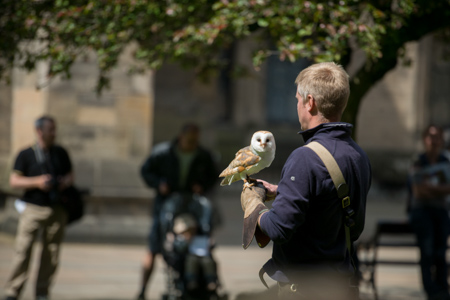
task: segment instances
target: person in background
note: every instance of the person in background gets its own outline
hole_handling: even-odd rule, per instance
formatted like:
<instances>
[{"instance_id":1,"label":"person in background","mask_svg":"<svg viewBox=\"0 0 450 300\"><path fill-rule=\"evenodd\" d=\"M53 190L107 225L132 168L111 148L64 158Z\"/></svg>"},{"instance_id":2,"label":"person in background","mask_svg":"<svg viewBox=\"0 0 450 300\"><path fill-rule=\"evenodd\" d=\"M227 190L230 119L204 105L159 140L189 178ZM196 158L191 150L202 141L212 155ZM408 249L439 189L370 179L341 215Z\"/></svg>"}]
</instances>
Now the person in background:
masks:
<instances>
[{"instance_id":1,"label":"person in background","mask_svg":"<svg viewBox=\"0 0 450 300\"><path fill-rule=\"evenodd\" d=\"M450 127L446 127L444 131L444 151L443 149L444 154L449 161L450 161Z\"/></svg>"},{"instance_id":2,"label":"person in background","mask_svg":"<svg viewBox=\"0 0 450 300\"><path fill-rule=\"evenodd\" d=\"M6 300L15 300L19 298L28 277L28 272L34 242L40 230L42 235L42 249L39 268L35 290L36 300L49 300L49 288L53 281L59 260L60 246L63 239L67 220L67 214L60 202L59 194L65 189L71 186L74 180L71 161L67 152L63 147L55 145L56 133L56 124L54 118L44 115L35 121L35 126L37 141L34 145L23 150L17 156L10 179L10 187L25 190L22 199L27 204L20 217L16 236L15 249L12 265L12 271L6 285Z\"/></svg>"},{"instance_id":3,"label":"person in background","mask_svg":"<svg viewBox=\"0 0 450 300\"><path fill-rule=\"evenodd\" d=\"M215 183L217 178L217 170L213 159L211 153L204 148L199 144L200 138L200 128L195 124L190 123L183 126L175 141L162 143L155 146L151 154L141 168L141 175L148 187L152 188L156 190L156 196L153 208L153 222L149 238L149 248L144 258L142 271L141 286L138 297L139 300L145 300L146 289L153 270L156 256L161 253L162 241L159 217L160 212L164 201L174 193L179 193L198 194L202 195L211 190Z\"/></svg>"},{"instance_id":4,"label":"person in background","mask_svg":"<svg viewBox=\"0 0 450 300\"><path fill-rule=\"evenodd\" d=\"M427 295L429 300L433 300L450 299L448 291L446 255L448 234L450 225L448 212L446 208L446 196L450 195L450 185L449 178L445 178L444 173L450 169L450 163L443 153L443 133L441 128L433 125L431 125L424 130L422 138L425 151L418 156L413 165L410 177L411 196L409 207L409 220L416 235L418 244L420 249L420 263L423 287Z\"/></svg>"}]
</instances>

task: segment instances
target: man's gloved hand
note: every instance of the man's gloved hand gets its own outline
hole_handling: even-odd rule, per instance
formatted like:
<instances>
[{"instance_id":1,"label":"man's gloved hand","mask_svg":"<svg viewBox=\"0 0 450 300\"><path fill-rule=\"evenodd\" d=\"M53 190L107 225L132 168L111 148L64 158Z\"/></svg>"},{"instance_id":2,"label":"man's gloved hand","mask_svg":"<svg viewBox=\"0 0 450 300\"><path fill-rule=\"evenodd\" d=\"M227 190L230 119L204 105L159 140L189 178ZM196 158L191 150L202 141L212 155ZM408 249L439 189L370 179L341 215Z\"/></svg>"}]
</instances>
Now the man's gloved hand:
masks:
<instances>
[{"instance_id":1,"label":"man's gloved hand","mask_svg":"<svg viewBox=\"0 0 450 300\"><path fill-rule=\"evenodd\" d=\"M244 187L244 188L241 194L241 206L244 212L244 218L247 218L256 208L260 203L262 205L267 209L264 204L264 202L266 198L266 194L265 189L262 184L258 184L250 187Z\"/></svg>"},{"instance_id":2,"label":"man's gloved hand","mask_svg":"<svg viewBox=\"0 0 450 300\"><path fill-rule=\"evenodd\" d=\"M258 244L261 248L265 247L270 241L269 237L264 234L261 230L258 225L258 219L261 214L262 213L268 210L264 203L266 196L266 191L264 187L261 183L258 183L253 186L244 188L241 194L241 205L244 212L243 237L243 248L247 249L253 239L254 235Z\"/></svg>"}]
</instances>

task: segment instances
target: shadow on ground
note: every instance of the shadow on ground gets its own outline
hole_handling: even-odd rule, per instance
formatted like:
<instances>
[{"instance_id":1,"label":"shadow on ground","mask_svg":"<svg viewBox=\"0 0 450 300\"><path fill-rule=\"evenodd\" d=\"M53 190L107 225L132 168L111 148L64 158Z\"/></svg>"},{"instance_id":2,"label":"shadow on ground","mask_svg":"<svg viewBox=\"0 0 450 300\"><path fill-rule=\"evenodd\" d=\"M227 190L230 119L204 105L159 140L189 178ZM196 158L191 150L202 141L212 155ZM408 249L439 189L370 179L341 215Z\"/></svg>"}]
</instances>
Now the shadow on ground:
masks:
<instances>
[{"instance_id":1,"label":"shadow on ground","mask_svg":"<svg viewBox=\"0 0 450 300\"><path fill-rule=\"evenodd\" d=\"M241 293L236 296L235 300L272 300L277 298L278 287L276 285L271 287L267 290L262 292L252 292L254 293L249 292Z\"/></svg>"}]
</instances>

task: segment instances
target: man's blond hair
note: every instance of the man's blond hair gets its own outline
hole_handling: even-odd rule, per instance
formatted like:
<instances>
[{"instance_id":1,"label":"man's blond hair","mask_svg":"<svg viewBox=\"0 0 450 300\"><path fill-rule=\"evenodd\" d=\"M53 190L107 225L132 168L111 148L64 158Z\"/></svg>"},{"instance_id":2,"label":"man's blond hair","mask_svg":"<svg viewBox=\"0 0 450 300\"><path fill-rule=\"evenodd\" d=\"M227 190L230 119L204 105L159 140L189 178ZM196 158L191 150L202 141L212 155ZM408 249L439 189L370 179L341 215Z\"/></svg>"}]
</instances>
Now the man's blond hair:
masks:
<instances>
[{"instance_id":1,"label":"man's blond hair","mask_svg":"<svg viewBox=\"0 0 450 300\"><path fill-rule=\"evenodd\" d=\"M295 81L298 86L297 90L305 103L307 100L307 96L310 95L314 98L319 111L325 119L336 117L340 118L347 104L350 92L349 81L349 77L343 67L333 62L325 62L312 65L300 72Z\"/></svg>"}]
</instances>

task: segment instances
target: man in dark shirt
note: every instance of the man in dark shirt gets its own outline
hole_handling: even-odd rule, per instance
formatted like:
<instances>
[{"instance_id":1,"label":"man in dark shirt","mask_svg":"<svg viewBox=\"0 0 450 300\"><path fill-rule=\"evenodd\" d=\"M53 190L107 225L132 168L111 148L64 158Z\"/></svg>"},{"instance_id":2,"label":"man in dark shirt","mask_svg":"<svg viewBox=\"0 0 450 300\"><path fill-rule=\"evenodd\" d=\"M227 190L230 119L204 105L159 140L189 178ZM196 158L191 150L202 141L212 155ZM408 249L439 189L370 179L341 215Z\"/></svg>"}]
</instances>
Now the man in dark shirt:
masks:
<instances>
[{"instance_id":1,"label":"man in dark shirt","mask_svg":"<svg viewBox=\"0 0 450 300\"><path fill-rule=\"evenodd\" d=\"M147 285L153 270L155 257L161 252L161 237L160 214L164 201L170 197L173 193L194 194L204 194L212 188L217 179L217 173L214 161L210 153L199 144L200 136L200 128L195 124L186 124L182 128L175 141L162 143L155 146L149 158L146 160L141 169L141 176L149 187L155 189L157 194L153 208L153 223L149 238L149 249L144 258L142 274L141 289L137 300L144 300L146 292Z\"/></svg>"},{"instance_id":2,"label":"man in dark shirt","mask_svg":"<svg viewBox=\"0 0 450 300\"><path fill-rule=\"evenodd\" d=\"M448 275L446 257L447 243L449 232L450 221L446 205L446 196L450 194L450 184L443 174L450 169L450 163L443 153L443 133L441 128L431 124L423 133L424 152L419 155L413 165L409 179L410 187L409 219L412 227L417 237L417 241L420 249L420 263L423 287L429 299L441 300L448 300L450 297L448 290Z\"/></svg>"},{"instance_id":3,"label":"man in dark shirt","mask_svg":"<svg viewBox=\"0 0 450 300\"><path fill-rule=\"evenodd\" d=\"M273 279L279 283L279 299L351 299L349 285L349 280L354 272L351 260L352 253L347 249L344 221L345 216L341 201L328 171L323 162L315 152L306 147L300 147L292 152L284 165L279 184L275 185L261 180L266 190L266 195L257 192L258 187L244 189L241 198L246 215L253 215L248 211L257 207L258 214L257 241L261 233L273 241L273 256L262 268ZM324 146L333 156L342 172L349 189L348 194L354 214L352 218L356 224L350 228L350 238L353 242L359 237L364 227L366 200L371 181L371 167L367 156L351 137L352 125L340 122L341 117L347 103L349 92L348 76L341 66L331 63L319 63L311 66L302 71L296 79L297 89L297 110L302 130L301 132L306 144L315 141ZM266 209L262 202L267 198L276 197L270 210Z\"/></svg>"},{"instance_id":4,"label":"man in dark shirt","mask_svg":"<svg viewBox=\"0 0 450 300\"><path fill-rule=\"evenodd\" d=\"M42 231L42 250L35 292L36 300L48 300L49 288L58 265L60 244L63 238L67 219L67 213L59 202L59 193L73 184L72 166L67 152L61 147L54 144L56 133L56 124L52 117L44 116L35 121L37 140L36 144L20 152L15 162L13 171L10 177L10 183L11 187L25 190L22 200L26 202L26 207L20 217L17 232L12 272L6 286L7 300L17 300L26 282L33 245L39 231Z\"/></svg>"}]
</instances>

